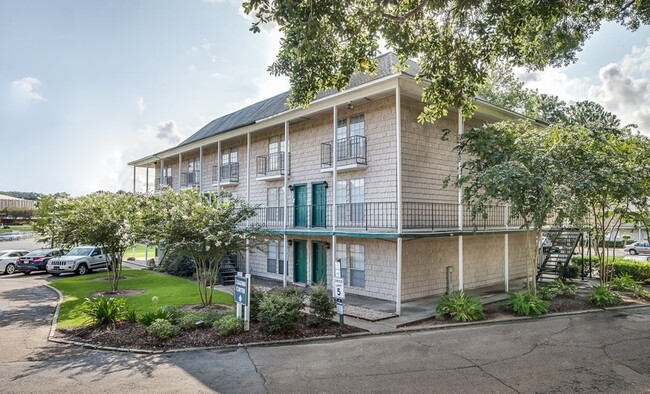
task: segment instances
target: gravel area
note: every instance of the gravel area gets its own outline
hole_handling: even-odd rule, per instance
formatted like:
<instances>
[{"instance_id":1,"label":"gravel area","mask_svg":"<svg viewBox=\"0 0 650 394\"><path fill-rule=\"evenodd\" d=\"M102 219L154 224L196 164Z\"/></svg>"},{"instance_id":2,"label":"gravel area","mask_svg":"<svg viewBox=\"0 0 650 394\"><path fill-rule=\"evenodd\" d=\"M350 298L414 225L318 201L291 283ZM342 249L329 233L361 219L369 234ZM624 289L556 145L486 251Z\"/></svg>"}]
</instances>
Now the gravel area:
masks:
<instances>
[{"instance_id":1,"label":"gravel area","mask_svg":"<svg viewBox=\"0 0 650 394\"><path fill-rule=\"evenodd\" d=\"M386 319L391 318L397 316L396 314L377 311L361 307L354 306L348 305L344 305L344 315L358 318L369 321L377 321Z\"/></svg>"}]
</instances>

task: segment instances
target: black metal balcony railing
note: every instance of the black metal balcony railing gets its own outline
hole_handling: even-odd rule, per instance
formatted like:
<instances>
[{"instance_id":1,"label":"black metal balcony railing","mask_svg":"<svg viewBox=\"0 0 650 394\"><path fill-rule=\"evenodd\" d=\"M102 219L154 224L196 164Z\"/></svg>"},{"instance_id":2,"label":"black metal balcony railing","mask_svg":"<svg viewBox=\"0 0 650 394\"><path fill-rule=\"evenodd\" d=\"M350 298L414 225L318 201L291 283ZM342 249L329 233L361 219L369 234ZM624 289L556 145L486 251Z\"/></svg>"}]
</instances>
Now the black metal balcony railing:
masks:
<instances>
[{"instance_id":1,"label":"black metal balcony railing","mask_svg":"<svg viewBox=\"0 0 650 394\"><path fill-rule=\"evenodd\" d=\"M219 180L219 171L221 172L220 177L220 181L223 183L227 182L230 183L239 183L239 163L231 163L226 165L222 165L219 170L219 166L213 166L212 171L212 183L216 184Z\"/></svg>"},{"instance_id":2,"label":"black metal balcony railing","mask_svg":"<svg viewBox=\"0 0 650 394\"><path fill-rule=\"evenodd\" d=\"M357 203L335 204L337 228L343 229L384 230L397 229L397 204L393 202L372 202L370 203ZM429 230L433 231L458 230L458 204L434 203L421 203L405 202L403 209L403 230ZM287 228L332 228L332 204L322 205L287 206ZM463 226L464 230L505 228L508 217L507 206L487 206L486 214L472 219L471 207L463 206ZM251 219L251 223L269 228L283 228L284 218L284 207L258 207L256 216ZM521 225L522 221L518 219L509 221L508 226L512 228L517 228Z\"/></svg>"},{"instance_id":3,"label":"black metal balcony railing","mask_svg":"<svg viewBox=\"0 0 650 394\"><path fill-rule=\"evenodd\" d=\"M199 185L200 177L200 172L198 171L193 171L195 172L184 173L186 172L181 173L180 180L180 186L183 187L192 187L197 186Z\"/></svg>"},{"instance_id":4,"label":"black metal balcony railing","mask_svg":"<svg viewBox=\"0 0 650 394\"><path fill-rule=\"evenodd\" d=\"M337 164L345 165L348 164L367 164L367 151L366 136L351 136L353 137L338 139L337 142ZM332 167L332 142L321 143L321 168Z\"/></svg>"},{"instance_id":5,"label":"black metal balcony railing","mask_svg":"<svg viewBox=\"0 0 650 394\"><path fill-rule=\"evenodd\" d=\"M256 160L257 176L284 175L284 157L285 159L284 152L278 152L260 156L257 156ZM291 163L291 155L292 154L288 153L288 173L290 173Z\"/></svg>"},{"instance_id":6,"label":"black metal balcony railing","mask_svg":"<svg viewBox=\"0 0 650 394\"><path fill-rule=\"evenodd\" d=\"M161 179L157 177L154 182L154 188L155 190L159 190L161 189L161 185L166 185L170 187L174 186L173 185L173 178L170 176L165 176L161 178L163 179L161 181Z\"/></svg>"}]
</instances>

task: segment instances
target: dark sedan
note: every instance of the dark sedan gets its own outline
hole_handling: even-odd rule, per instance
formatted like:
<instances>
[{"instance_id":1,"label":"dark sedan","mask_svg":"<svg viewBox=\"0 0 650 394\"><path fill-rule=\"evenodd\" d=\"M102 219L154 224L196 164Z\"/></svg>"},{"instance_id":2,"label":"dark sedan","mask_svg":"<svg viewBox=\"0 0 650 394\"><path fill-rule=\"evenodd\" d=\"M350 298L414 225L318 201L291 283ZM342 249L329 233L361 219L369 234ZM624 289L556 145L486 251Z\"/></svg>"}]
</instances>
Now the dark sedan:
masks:
<instances>
[{"instance_id":1,"label":"dark sedan","mask_svg":"<svg viewBox=\"0 0 650 394\"><path fill-rule=\"evenodd\" d=\"M16 267L16 272L21 272L26 275L27 275L34 271L45 271L48 261L53 258L62 256L65 252L63 250L54 248L56 249L41 249L32 251L21 257L17 260Z\"/></svg>"}]
</instances>

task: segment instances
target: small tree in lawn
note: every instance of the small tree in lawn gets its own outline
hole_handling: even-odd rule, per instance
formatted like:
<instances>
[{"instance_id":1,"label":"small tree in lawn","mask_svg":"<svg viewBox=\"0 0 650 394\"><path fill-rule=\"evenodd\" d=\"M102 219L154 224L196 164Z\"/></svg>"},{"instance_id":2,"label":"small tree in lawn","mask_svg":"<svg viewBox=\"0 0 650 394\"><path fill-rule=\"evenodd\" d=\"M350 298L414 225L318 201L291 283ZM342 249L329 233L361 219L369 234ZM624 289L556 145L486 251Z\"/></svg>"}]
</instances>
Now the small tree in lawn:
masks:
<instances>
[{"instance_id":1,"label":"small tree in lawn","mask_svg":"<svg viewBox=\"0 0 650 394\"><path fill-rule=\"evenodd\" d=\"M53 195L42 195L36 203L35 215L36 219L33 223L33 231L42 236L37 240L40 242L46 242L52 248L60 245L60 241L56 240L55 235L58 234L57 227L55 223L55 206L57 201L57 197Z\"/></svg>"},{"instance_id":2,"label":"small tree in lawn","mask_svg":"<svg viewBox=\"0 0 650 394\"><path fill-rule=\"evenodd\" d=\"M143 210L149 206L145 204L146 196L127 193L120 194L104 192L98 192L76 198L62 199L56 203L53 221L57 233L54 237L66 245L79 244L87 244L101 247L108 260L108 276L112 292L117 291L122 270L122 260L124 253L128 247L134 245L142 236L142 219L144 215Z\"/></svg>"},{"instance_id":3,"label":"small tree in lawn","mask_svg":"<svg viewBox=\"0 0 650 394\"><path fill-rule=\"evenodd\" d=\"M536 293L536 268L539 255L539 245L535 246L533 230L539 243L542 238L542 227L557 212L558 208L567 197L559 185L562 178L562 168L558 167L553 159L553 129L543 131L528 122L502 122L472 129L464 133L459 143L459 150L463 157L461 174L456 180L455 185L462 188L462 201L470 205L474 216L484 215L489 204L499 202L510 204L511 217L519 217L523 220L526 231L527 246L530 262L527 266L527 276L531 292Z\"/></svg>"},{"instance_id":4,"label":"small tree in lawn","mask_svg":"<svg viewBox=\"0 0 650 394\"><path fill-rule=\"evenodd\" d=\"M228 256L238 252L245 248L247 239L253 240L252 234L260 232L256 228L245 226L247 220L255 215L255 209L238 200L225 198L226 194L202 193L191 190L184 190L178 193L166 188L161 194L152 197L150 215L146 221L149 234L148 238L158 244L192 257L195 265L198 290L203 305L211 305L214 288L221 263Z\"/></svg>"}]
</instances>

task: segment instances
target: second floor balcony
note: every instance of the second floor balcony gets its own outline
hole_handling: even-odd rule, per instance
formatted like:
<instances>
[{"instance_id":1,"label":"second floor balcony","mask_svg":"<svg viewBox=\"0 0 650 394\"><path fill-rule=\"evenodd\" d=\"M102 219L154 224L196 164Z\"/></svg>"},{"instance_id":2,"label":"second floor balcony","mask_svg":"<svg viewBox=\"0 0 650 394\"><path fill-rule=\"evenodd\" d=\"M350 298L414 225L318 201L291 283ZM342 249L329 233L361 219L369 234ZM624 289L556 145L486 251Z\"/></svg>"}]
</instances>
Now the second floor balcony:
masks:
<instances>
[{"instance_id":1,"label":"second floor balcony","mask_svg":"<svg viewBox=\"0 0 650 394\"><path fill-rule=\"evenodd\" d=\"M336 143L337 171L346 171L363 168L367 168L367 145L365 136L353 136L351 137L338 139ZM331 172L333 169L332 156L333 158L333 143L330 141L321 144L321 172Z\"/></svg>"},{"instance_id":2,"label":"second floor balcony","mask_svg":"<svg viewBox=\"0 0 650 394\"><path fill-rule=\"evenodd\" d=\"M257 156L256 161L256 179L261 180L277 180L282 178L285 174L285 152L277 152L275 153L270 153L266 155ZM287 175L290 175L291 162L291 154L288 152L288 168L286 169Z\"/></svg>"},{"instance_id":3,"label":"second floor balcony","mask_svg":"<svg viewBox=\"0 0 650 394\"><path fill-rule=\"evenodd\" d=\"M184 172L180 174L180 188L194 188L199 186L200 178L200 171L194 171L192 172Z\"/></svg>"},{"instance_id":4,"label":"second floor balcony","mask_svg":"<svg viewBox=\"0 0 650 394\"><path fill-rule=\"evenodd\" d=\"M213 166L212 171L212 181L213 185L220 184L221 186L236 185L239 183L239 163L231 163L220 166Z\"/></svg>"},{"instance_id":5,"label":"second floor balcony","mask_svg":"<svg viewBox=\"0 0 650 394\"><path fill-rule=\"evenodd\" d=\"M298 229L331 230L333 226L333 214L336 215L336 230L365 231L381 231L385 232L396 231L398 227L397 202L365 202L357 203L292 206L287 206L287 229ZM458 219L458 204L404 202L403 207L403 220L402 227L404 231L415 233L457 231L461 229ZM519 219L510 219L507 206L488 206L485 214L473 219L470 206L463 206L463 218L462 229L469 231L475 230L480 231L510 228L518 228L524 223ZM256 216L251 219L251 223L273 230L284 229L284 207L258 207Z\"/></svg>"}]
</instances>

